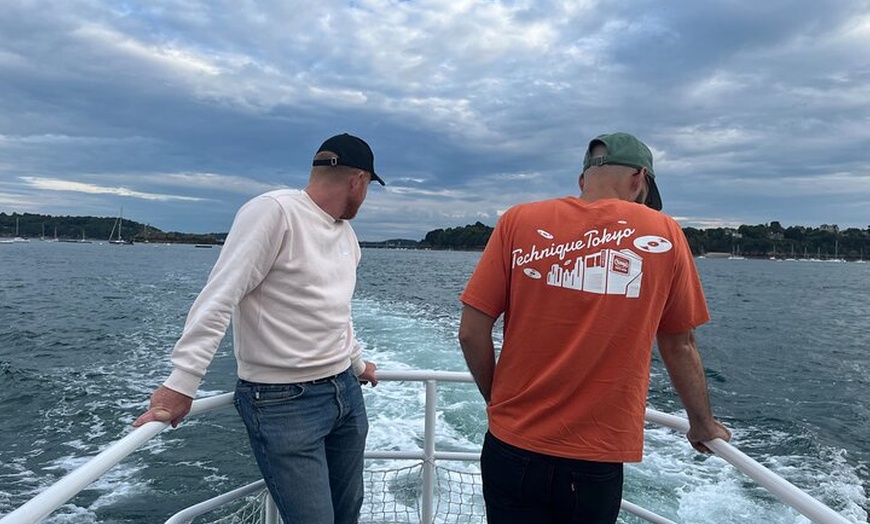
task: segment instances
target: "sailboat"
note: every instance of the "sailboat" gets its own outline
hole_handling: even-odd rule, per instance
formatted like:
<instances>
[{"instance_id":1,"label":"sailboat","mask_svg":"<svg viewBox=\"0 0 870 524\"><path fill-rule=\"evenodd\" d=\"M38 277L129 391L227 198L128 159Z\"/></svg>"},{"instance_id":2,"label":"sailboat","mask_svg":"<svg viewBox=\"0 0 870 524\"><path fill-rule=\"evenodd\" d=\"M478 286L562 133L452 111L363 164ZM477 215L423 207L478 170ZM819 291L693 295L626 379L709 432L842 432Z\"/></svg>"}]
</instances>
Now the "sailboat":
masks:
<instances>
[{"instance_id":1,"label":"sailboat","mask_svg":"<svg viewBox=\"0 0 870 524\"><path fill-rule=\"evenodd\" d=\"M834 254L833 258L829 258L828 261L831 262L836 262L840 263L845 262L845 260L839 257L838 248L839 244L838 240L835 240L835 247Z\"/></svg>"},{"instance_id":2,"label":"sailboat","mask_svg":"<svg viewBox=\"0 0 870 524\"><path fill-rule=\"evenodd\" d=\"M108 240L110 244L119 245L130 245L133 243L132 240L124 240L121 235L121 230L123 222L122 215L122 209L114 224Z\"/></svg>"},{"instance_id":3,"label":"sailboat","mask_svg":"<svg viewBox=\"0 0 870 524\"><path fill-rule=\"evenodd\" d=\"M58 239L59 242L70 243L92 243L92 241L86 238L84 226L81 229L81 239L66 238L62 238Z\"/></svg>"},{"instance_id":4,"label":"sailboat","mask_svg":"<svg viewBox=\"0 0 870 524\"><path fill-rule=\"evenodd\" d=\"M859 260L854 263L856 263L863 264L867 262L863 259L863 246L860 251L860 256Z\"/></svg>"},{"instance_id":5,"label":"sailboat","mask_svg":"<svg viewBox=\"0 0 870 524\"><path fill-rule=\"evenodd\" d=\"M774 243L772 250L772 254L769 258L769 260L774 261L780 261L783 259L778 259L776 255L776 248Z\"/></svg>"},{"instance_id":6,"label":"sailboat","mask_svg":"<svg viewBox=\"0 0 870 524\"><path fill-rule=\"evenodd\" d=\"M29 240L19 236L19 222L20 218L16 216L16 227L15 236L12 240L13 242L20 243L28 243L31 241Z\"/></svg>"},{"instance_id":7,"label":"sailboat","mask_svg":"<svg viewBox=\"0 0 870 524\"><path fill-rule=\"evenodd\" d=\"M40 238L41 241L50 242L57 242L58 240L57 233L57 229L55 226L54 231L54 237L52 238L46 237L45 232L45 225L43 222L42 227L42 232Z\"/></svg>"}]
</instances>

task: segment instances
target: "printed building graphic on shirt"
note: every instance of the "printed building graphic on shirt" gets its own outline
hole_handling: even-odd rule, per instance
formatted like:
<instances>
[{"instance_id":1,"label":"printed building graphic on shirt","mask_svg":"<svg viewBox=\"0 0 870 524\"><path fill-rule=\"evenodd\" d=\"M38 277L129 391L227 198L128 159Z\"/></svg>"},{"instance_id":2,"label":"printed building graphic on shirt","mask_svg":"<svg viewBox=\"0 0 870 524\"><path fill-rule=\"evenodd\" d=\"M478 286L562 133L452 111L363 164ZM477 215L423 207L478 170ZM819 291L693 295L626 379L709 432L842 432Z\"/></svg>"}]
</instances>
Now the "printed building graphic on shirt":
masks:
<instances>
[{"instance_id":1,"label":"printed building graphic on shirt","mask_svg":"<svg viewBox=\"0 0 870 524\"><path fill-rule=\"evenodd\" d=\"M628 249L622 250L605 249L597 253L579 257L563 264L553 264L547 275L547 284L558 287L599 294L623 295L629 298L637 298L640 293L643 260L640 256Z\"/></svg>"}]
</instances>

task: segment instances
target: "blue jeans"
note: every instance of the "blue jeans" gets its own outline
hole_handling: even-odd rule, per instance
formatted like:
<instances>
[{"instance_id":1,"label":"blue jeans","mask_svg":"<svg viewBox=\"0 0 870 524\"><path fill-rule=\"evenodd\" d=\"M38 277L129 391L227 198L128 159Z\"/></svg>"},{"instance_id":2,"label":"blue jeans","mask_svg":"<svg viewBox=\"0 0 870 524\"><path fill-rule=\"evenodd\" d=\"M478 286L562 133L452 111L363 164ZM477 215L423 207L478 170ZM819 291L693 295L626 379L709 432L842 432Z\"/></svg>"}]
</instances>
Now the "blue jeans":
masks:
<instances>
[{"instance_id":1,"label":"blue jeans","mask_svg":"<svg viewBox=\"0 0 870 524\"><path fill-rule=\"evenodd\" d=\"M616 522L622 497L623 467L622 463L605 463L554 457L525 450L502 442L487 431L481 455L481 467L483 490L488 522L492 524L561 523L608 524Z\"/></svg>"},{"instance_id":2,"label":"blue jeans","mask_svg":"<svg viewBox=\"0 0 870 524\"><path fill-rule=\"evenodd\" d=\"M311 382L291 384L262 384L239 380L235 392L234 403L246 427L253 453L271 495L285 524L357 524L363 499L363 473L365 441L369 427L360 384L352 371L348 370L336 376Z\"/></svg>"}]
</instances>

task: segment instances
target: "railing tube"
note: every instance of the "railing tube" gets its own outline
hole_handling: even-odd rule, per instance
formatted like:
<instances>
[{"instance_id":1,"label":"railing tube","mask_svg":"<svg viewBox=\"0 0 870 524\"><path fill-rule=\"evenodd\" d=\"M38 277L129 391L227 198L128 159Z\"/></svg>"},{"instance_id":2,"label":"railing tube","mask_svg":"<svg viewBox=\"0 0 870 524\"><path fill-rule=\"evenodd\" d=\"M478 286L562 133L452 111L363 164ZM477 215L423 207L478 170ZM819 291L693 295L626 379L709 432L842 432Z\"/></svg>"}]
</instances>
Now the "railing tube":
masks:
<instances>
[{"instance_id":1,"label":"railing tube","mask_svg":"<svg viewBox=\"0 0 870 524\"><path fill-rule=\"evenodd\" d=\"M15 510L0 519L0 524L31 524L45 518L85 488L104 473L168 426L164 423L152 422L134 430L108 447L85 464L73 471ZM463 372L440 372L409 370L385 371L378 372L380 380L405 380L426 382L426 394L423 463L423 492L421 498L421 519L426 524L430 524L434 521L435 459L467 460L475 454L435 451L435 431L437 392L437 381L450 382L472 382L470 374ZM783 501L817 524L851 524L847 519L724 441L718 439L706 443L711 450ZM685 433L690 429L687 420L647 408L646 420ZM233 396L232 392L196 400L192 403L191 416L229 405ZM279 522L271 499L267 499L267 523ZM368 452L373 457L397 457L383 452ZM419 452L397 454L403 456L420 458ZM636 507L629 503L623 504L633 514ZM269 519L269 512L275 514Z\"/></svg>"},{"instance_id":2,"label":"railing tube","mask_svg":"<svg viewBox=\"0 0 870 524\"><path fill-rule=\"evenodd\" d=\"M263 513L263 524L280 524L282 521L276 504L268 491L266 491Z\"/></svg>"},{"instance_id":3,"label":"railing tube","mask_svg":"<svg viewBox=\"0 0 870 524\"><path fill-rule=\"evenodd\" d=\"M424 433L424 459L422 469L422 486L421 523L430 524L434 521L434 500L435 450L437 387L437 382L433 380L425 380L425 410Z\"/></svg>"},{"instance_id":4,"label":"railing tube","mask_svg":"<svg viewBox=\"0 0 870 524\"><path fill-rule=\"evenodd\" d=\"M166 428L168 423L150 422L136 429L107 448L82 466L74 470L27 502L1 519L2 524L31 524L49 515L138 448ZM193 403L190 415L196 415L226 405L232 397L232 392L201 399Z\"/></svg>"},{"instance_id":5,"label":"railing tube","mask_svg":"<svg viewBox=\"0 0 870 524\"><path fill-rule=\"evenodd\" d=\"M653 524L677 524L677 523L646 509L623 499L621 501L621 509L627 512L644 519L646 521Z\"/></svg>"},{"instance_id":6,"label":"railing tube","mask_svg":"<svg viewBox=\"0 0 870 524\"><path fill-rule=\"evenodd\" d=\"M715 454L725 460L769 491L783 502L795 509L815 523L822 524L852 524L846 518L762 465L727 442L719 438L705 443ZM687 420L655 410L647 408L645 420L665 426L685 434L689 429L689 424Z\"/></svg>"},{"instance_id":7,"label":"railing tube","mask_svg":"<svg viewBox=\"0 0 870 524\"><path fill-rule=\"evenodd\" d=\"M822 524L851 524L849 520L781 477L775 474L756 461L728 443L720 439L704 443L719 456L767 489L782 501L795 509L815 523Z\"/></svg>"},{"instance_id":8,"label":"railing tube","mask_svg":"<svg viewBox=\"0 0 870 524\"><path fill-rule=\"evenodd\" d=\"M93 458L84 466L73 471L6 516L2 518L2 524L32 524L49 515L71 498L80 492L125 457L163 430L168 424L157 422L151 422L144 425L113 444Z\"/></svg>"},{"instance_id":9,"label":"railing tube","mask_svg":"<svg viewBox=\"0 0 870 524\"><path fill-rule=\"evenodd\" d=\"M266 484L263 480L259 480L242 487L220 495L189 507L184 510L173 515L170 519L166 520L164 524L186 524L192 522L194 518L204 513L222 506L223 505L264 489Z\"/></svg>"}]
</instances>

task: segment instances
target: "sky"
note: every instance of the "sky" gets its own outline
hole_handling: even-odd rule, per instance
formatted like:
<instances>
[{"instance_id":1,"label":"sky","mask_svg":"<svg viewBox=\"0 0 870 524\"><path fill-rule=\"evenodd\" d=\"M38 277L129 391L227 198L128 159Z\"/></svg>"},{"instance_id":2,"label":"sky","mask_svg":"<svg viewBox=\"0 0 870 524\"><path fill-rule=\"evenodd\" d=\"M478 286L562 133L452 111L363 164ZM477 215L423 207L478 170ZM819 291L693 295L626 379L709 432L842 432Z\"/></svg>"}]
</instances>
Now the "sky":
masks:
<instances>
[{"instance_id":1,"label":"sky","mask_svg":"<svg viewBox=\"0 0 870 524\"><path fill-rule=\"evenodd\" d=\"M346 131L365 139L374 150L376 171L388 185L371 184L366 202L353 223L360 240L422 239L428 231L482 222L493 227L502 212L520 202L579 195L578 179L588 141L600 134L621 131L634 134L651 148L665 212L687 227L728 227L777 221L784 225L870 228L870 0L762 0L598 0L352 0L285 1L277 0L3 0L0 15L0 212L77 216L123 217L167 231L197 233L228 232L238 207L263 191L306 186L313 154L326 138Z\"/></svg>"}]
</instances>

